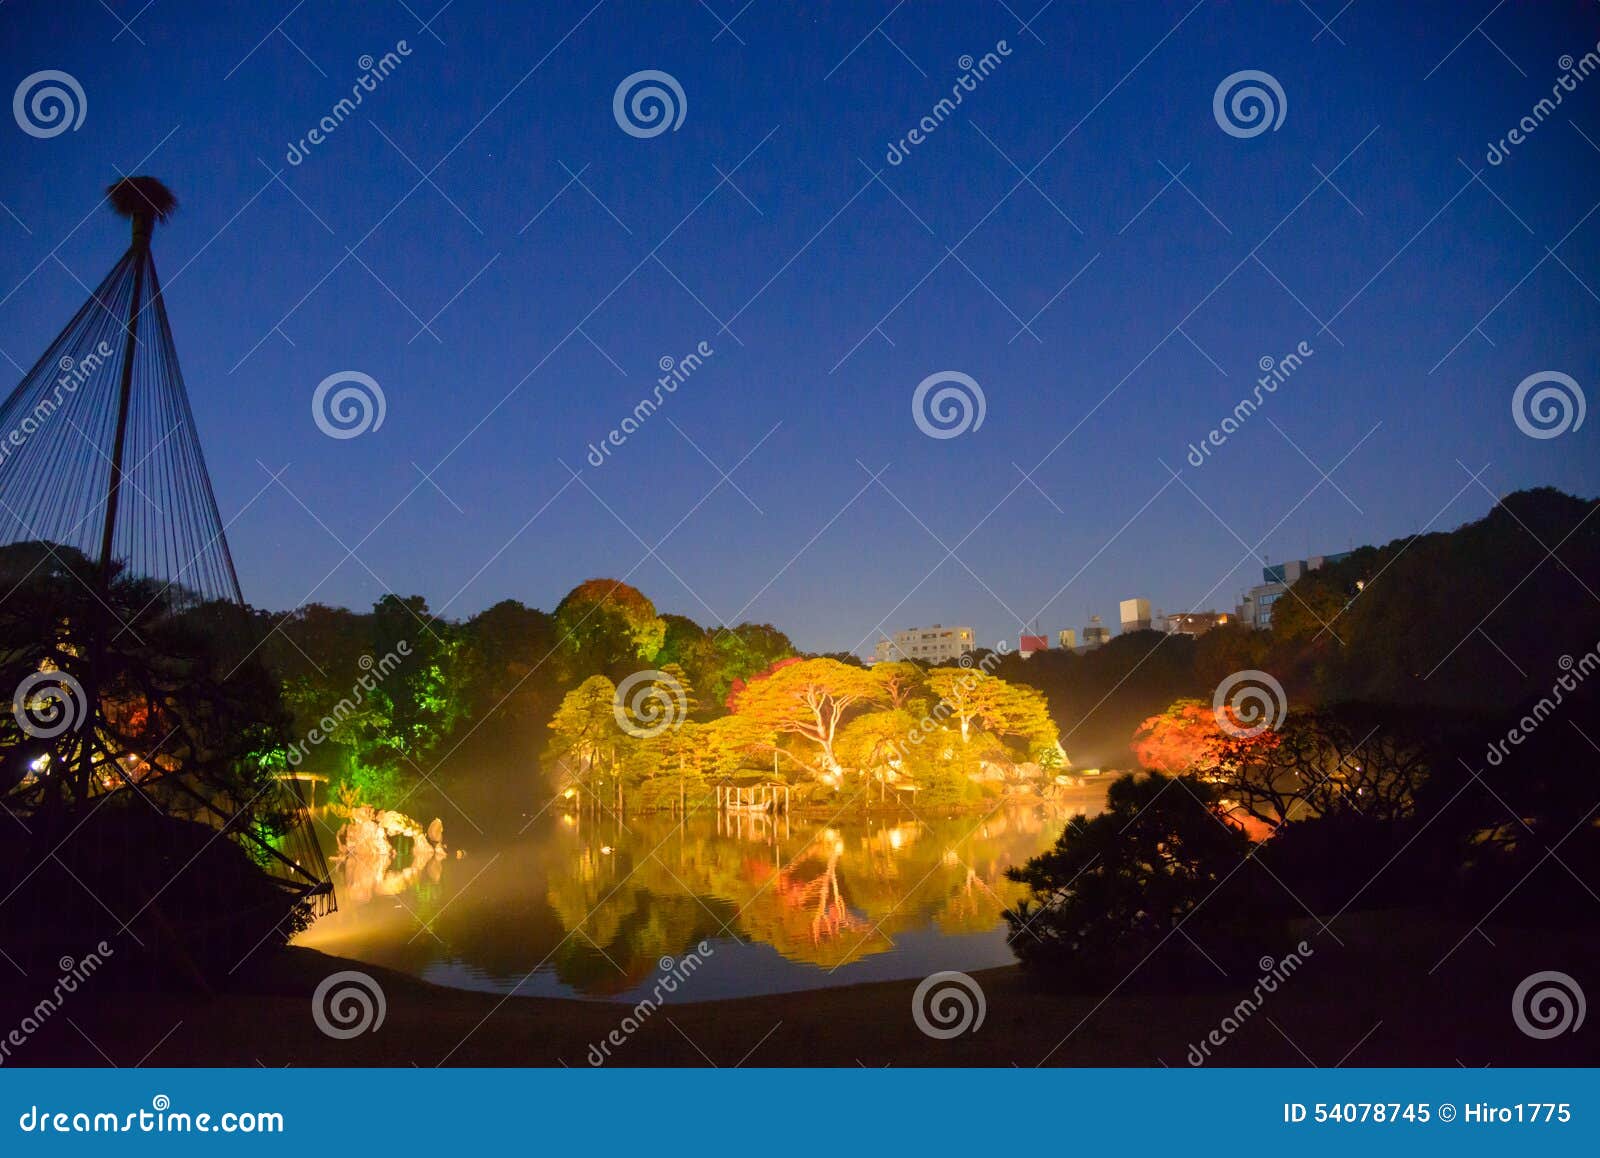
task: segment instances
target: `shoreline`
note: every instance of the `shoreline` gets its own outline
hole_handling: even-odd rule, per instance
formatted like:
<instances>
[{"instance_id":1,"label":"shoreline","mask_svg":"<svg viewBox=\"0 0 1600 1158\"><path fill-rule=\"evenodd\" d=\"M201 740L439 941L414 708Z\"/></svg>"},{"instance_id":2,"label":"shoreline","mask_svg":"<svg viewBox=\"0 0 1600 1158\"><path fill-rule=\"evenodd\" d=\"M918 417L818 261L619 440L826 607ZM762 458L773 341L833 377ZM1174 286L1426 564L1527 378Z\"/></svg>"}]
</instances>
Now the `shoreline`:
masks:
<instances>
[{"instance_id":1,"label":"shoreline","mask_svg":"<svg viewBox=\"0 0 1600 1158\"><path fill-rule=\"evenodd\" d=\"M114 981L87 987L6 1061L11 1066L282 1066L588 1066L589 1049L619 1028L630 1007L620 1002L502 995L444 988L408 975L301 947L269 955L234 991L210 995L172 991L131 994L113 991ZM1044 989L1017 965L972 973L983 994L986 1015L977 1030L944 1041L923 1034L911 1016L917 980L879 982L707 1002L670 1003L648 1012L605 1061L619 1066L1185 1066L1189 1049L1232 1012L1256 979L1210 977L1184 993L1119 986L1106 993ZM1600 932L1488 928L1494 949L1462 923L1395 911L1346 914L1330 936L1307 924L1319 951L1258 1013L1244 1020L1205 1062L1216 1066L1594 1065L1600 1058L1600 1039L1578 1033L1541 1041L1520 1033L1510 1015L1510 995L1522 978L1554 961L1600 958ZM376 1028L343 1041L326 1035L314 1023L310 998L320 982L342 970L359 970L383 991L384 1019ZM0 1000L7 1024L16 1025L28 1009L24 985ZM1459 948L1434 972L1434 962L1459 941Z\"/></svg>"}]
</instances>

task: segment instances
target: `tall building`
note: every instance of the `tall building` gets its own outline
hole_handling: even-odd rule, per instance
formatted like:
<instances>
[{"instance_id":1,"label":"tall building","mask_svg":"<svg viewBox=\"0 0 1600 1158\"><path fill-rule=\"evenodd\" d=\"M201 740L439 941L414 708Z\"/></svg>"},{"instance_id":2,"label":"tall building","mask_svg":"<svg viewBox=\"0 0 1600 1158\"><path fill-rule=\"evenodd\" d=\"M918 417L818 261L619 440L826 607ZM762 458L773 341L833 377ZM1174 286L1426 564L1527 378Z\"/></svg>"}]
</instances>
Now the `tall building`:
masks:
<instances>
[{"instance_id":1,"label":"tall building","mask_svg":"<svg viewBox=\"0 0 1600 1158\"><path fill-rule=\"evenodd\" d=\"M1288 561L1262 568L1263 582L1245 591L1236 612L1241 623L1248 628L1265 630L1271 628L1273 606L1288 590L1293 583L1308 572L1317 570L1330 563L1336 563L1348 557L1349 551L1325 556L1312 556L1306 560Z\"/></svg>"},{"instance_id":2,"label":"tall building","mask_svg":"<svg viewBox=\"0 0 1600 1158\"><path fill-rule=\"evenodd\" d=\"M870 662L916 660L932 663L943 663L955 660L974 651L974 632L970 627L945 627L939 623L927 628L912 628L879 638Z\"/></svg>"},{"instance_id":3,"label":"tall building","mask_svg":"<svg viewBox=\"0 0 1600 1158\"><path fill-rule=\"evenodd\" d=\"M1142 598L1131 598L1120 601L1120 618L1121 632L1125 634L1133 631L1148 630L1152 629L1152 618L1149 600Z\"/></svg>"},{"instance_id":4,"label":"tall building","mask_svg":"<svg viewBox=\"0 0 1600 1158\"><path fill-rule=\"evenodd\" d=\"M1083 645L1086 649L1103 645L1111 639L1111 631L1103 625L1100 615L1093 615L1083 631Z\"/></svg>"},{"instance_id":5,"label":"tall building","mask_svg":"<svg viewBox=\"0 0 1600 1158\"><path fill-rule=\"evenodd\" d=\"M1074 629L1067 628L1058 630L1058 642L1060 647L1064 650L1074 650L1077 646L1077 635Z\"/></svg>"}]
</instances>

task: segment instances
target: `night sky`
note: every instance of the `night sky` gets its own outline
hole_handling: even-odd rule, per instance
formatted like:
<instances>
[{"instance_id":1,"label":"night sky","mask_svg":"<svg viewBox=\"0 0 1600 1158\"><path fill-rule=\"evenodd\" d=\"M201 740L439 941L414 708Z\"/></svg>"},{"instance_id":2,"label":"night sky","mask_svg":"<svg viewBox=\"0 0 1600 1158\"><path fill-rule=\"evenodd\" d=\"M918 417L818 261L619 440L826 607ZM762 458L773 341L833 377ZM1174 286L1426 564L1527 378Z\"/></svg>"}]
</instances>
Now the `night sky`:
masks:
<instances>
[{"instance_id":1,"label":"night sky","mask_svg":"<svg viewBox=\"0 0 1600 1158\"><path fill-rule=\"evenodd\" d=\"M1507 491L1545 484L1590 497L1600 490L1600 416L1553 438L1528 437L1513 419L1517 384L1543 370L1569 374L1593 406L1600 375L1600 74L1583 80L1495 165L1486 156L1600 39L1600 4L1567 0L1536 4L1194 3L865 3L437 4L437 0L220 6L181 0L16 0L0 8L7 92L41 69L70 73L88 106L79 128L40 138L7 120L0 189L0 362L14 384L126 246L126 227L95 201L125 171L160 176L184 203L154 241L176 338L244 592L253 605L286 610L309 600L364 608L385 591L424 594L436 612L462 618L509 596L548 609L585 577L619 577L699 622L771 621L807 650L868 649L879 631L935 622L972 624L982 644L1117 616L1117 599L1142 594L1163 610L1230 609L1262 565L1469 522ZM971 376L984 396L983 424L953 438L927 437L912 416L917 384L944 370ZM341 370L371 375L386 399L381 428L333 439L312 418L313 391ZM650 137L625 133L612 112L618 84L641 69L670 73L686 97L681 126ZM1247 137L1224 131L1213 112L1217 85L1242 69L1270 73L1285 94L1282 125ZM1262 361L1304 344L1314 353L1197 468L1187 456L1253 390ZM587 456L654 389L660 363L704 344L714 353L596 468ZM401 40L408 54L298 165L285 156ZM896 165L887 155L987 52L999 63Z\"/></svg>"}]
</instances>

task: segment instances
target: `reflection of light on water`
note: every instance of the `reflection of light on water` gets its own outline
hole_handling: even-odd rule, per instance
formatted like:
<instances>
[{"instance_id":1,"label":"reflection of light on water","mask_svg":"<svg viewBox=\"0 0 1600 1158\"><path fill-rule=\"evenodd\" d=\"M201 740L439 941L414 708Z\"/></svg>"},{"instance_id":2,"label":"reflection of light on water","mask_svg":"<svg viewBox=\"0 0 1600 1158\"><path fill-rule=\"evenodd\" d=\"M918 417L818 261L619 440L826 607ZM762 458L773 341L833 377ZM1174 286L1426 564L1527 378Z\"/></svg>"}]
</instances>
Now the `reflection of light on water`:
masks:
<instances>
[{"instance_id":1,"label":"reflection of light on water","mask_svg":"<svg viewBox=\"0 0 1600 1158\"><path fill-rule=\"evenodd\" d=\"M1066 814L1007 810L990 817L837 817L827 822L796 816L792 835L782 820L692 813L685 818L639 813L615 824L557 809L525 834L473 852L485 863L482 873L447 873L441 890L422 877L408 895L377 904L342 908L295 942L424 977L442 984L497 992L530 994L618 999L637 992L663 955L678 958L703 937L717 940L717 956L688 999L705 1000L987 967L1012 961L999 911L1019 895L1003 871L1050 846Z\"/></svg>"}]
</instances>

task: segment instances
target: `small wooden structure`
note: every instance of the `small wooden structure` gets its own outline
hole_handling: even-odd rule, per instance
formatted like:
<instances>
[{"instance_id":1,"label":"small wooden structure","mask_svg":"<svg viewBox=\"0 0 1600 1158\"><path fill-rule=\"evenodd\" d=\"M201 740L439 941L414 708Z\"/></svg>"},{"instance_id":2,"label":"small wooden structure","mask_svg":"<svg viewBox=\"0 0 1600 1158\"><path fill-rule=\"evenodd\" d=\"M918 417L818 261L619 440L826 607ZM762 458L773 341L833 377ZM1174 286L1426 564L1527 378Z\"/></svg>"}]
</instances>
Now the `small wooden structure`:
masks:
<instances>
[{"instance_id":1,"label":"small wooden structure","mask_svg":"<svg viewBox=\"0 0 1600 1158\"><path fill-rule=\"evenodd\" d=\"M746 786L716 785L716 805L719 812L738 813L788 813L790 801L790 785L774 783L766 783Z\"/></svg>"},{"instance_id":2,"label":"small wooden structure","mask_svg":"<svg viewBox=\"0 0 1600 1158\"><path fill-rule=\"evenodd\" d=\"M276 780L308 785L303 798L305 807L308 813L315 817L318 806L316 799L317 785L329 783L329 778L325 775L296 770L277 774ZM324 800L323 807L328 803Z\"/></svg>"}]
</instances>

